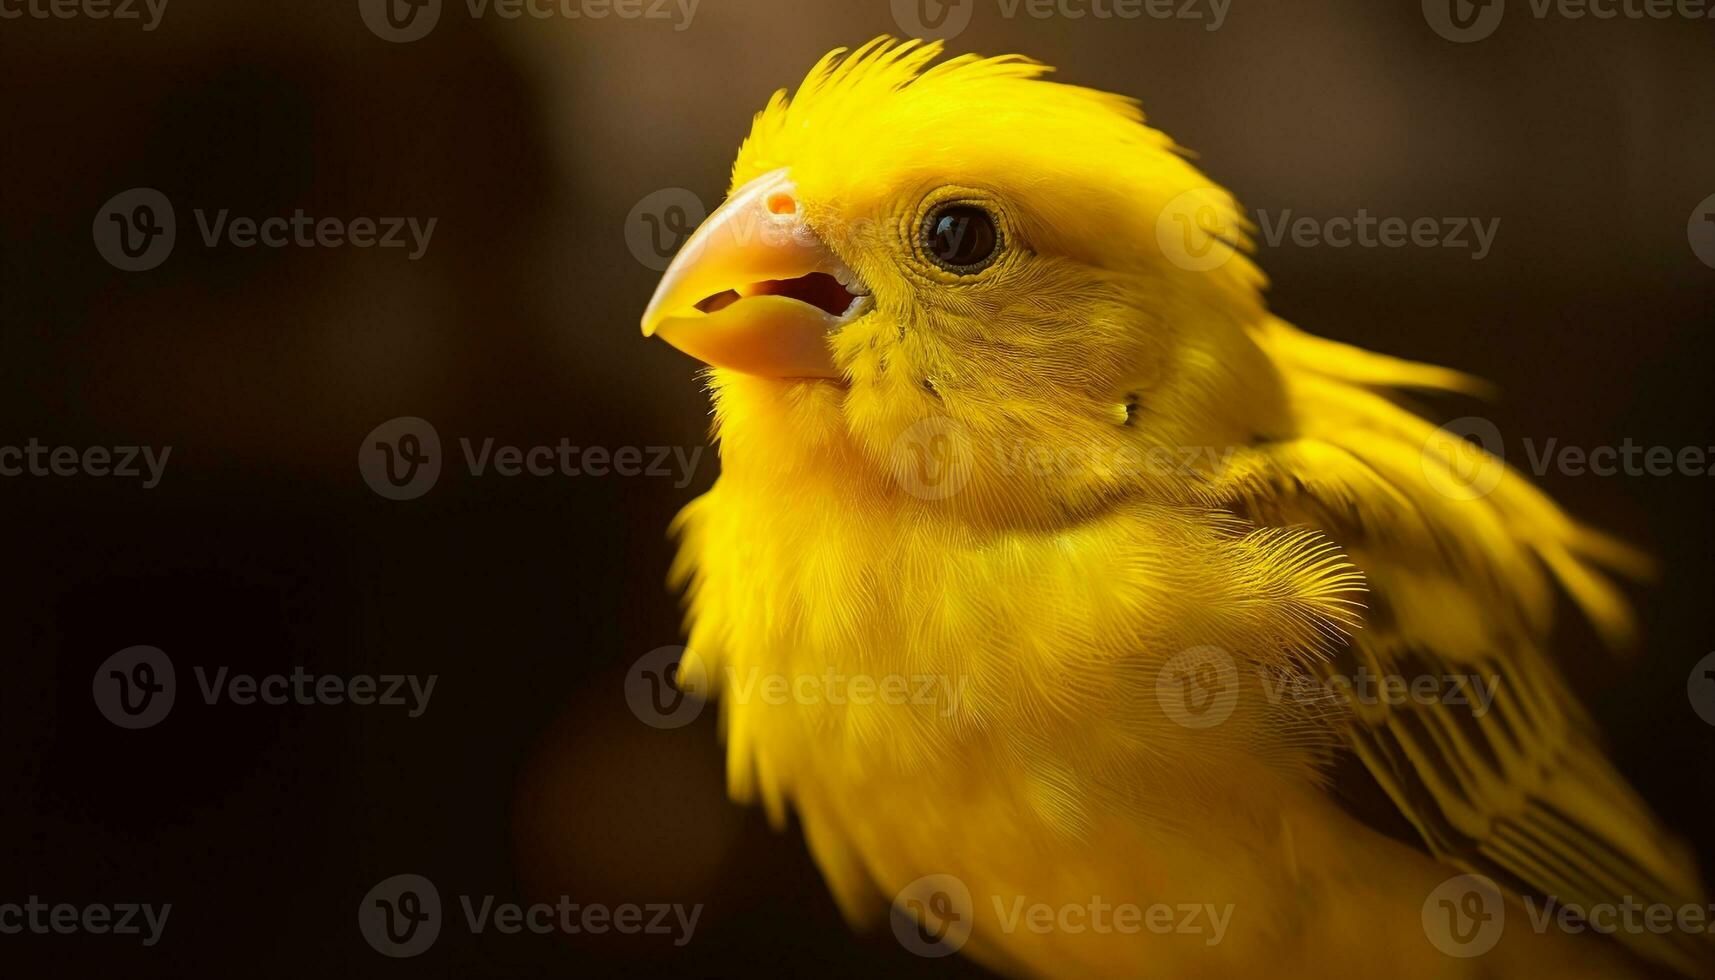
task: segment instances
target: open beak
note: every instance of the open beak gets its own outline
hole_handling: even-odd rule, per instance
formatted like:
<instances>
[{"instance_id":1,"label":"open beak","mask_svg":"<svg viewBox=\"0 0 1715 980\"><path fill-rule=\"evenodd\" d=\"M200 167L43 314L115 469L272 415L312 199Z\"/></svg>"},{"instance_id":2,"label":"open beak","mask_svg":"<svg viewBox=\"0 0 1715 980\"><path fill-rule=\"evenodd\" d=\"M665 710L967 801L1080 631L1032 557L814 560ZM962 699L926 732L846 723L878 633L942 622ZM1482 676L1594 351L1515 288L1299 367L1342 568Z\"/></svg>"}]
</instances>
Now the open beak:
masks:
<instances>
[{"instance_id":1,"label":"open beak","mask_svg":"<svg viewBox=\"0 0 1715 980\"><path fill-rule=\"evenodd\" d=\"M657 335L680 350L711 365L761 376L784 378L840 378L833 361L828 335L870 310L873 301L857 277L809 228L787 170L770 172L738 189L693 233L665 273L641 321L644 336Z\"/></svg>"}]
</instances>

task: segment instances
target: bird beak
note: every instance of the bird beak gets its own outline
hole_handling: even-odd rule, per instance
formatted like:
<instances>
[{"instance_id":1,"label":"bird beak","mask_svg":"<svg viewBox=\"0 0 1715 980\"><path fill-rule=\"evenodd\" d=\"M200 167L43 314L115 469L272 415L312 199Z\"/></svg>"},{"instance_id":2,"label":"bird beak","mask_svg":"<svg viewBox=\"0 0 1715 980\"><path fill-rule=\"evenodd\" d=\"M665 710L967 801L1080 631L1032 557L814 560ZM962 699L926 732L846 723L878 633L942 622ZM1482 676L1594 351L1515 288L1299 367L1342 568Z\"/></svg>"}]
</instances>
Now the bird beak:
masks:
<instances>
[{"instance_id":1,"label":"bird beak","mask_svg":"<svg viewBox=\"0 0 1715 980\"><path fill-rule=\"evenodd\" d=\"M692 234L665 273L641 321L644 336L657 335L680 350L711 365L760 376L782 378L839 378L828 336L872 307L869 291L805 223L801 203L786 169L769 172L738 189Z\"/></svg>"}]
</instances>

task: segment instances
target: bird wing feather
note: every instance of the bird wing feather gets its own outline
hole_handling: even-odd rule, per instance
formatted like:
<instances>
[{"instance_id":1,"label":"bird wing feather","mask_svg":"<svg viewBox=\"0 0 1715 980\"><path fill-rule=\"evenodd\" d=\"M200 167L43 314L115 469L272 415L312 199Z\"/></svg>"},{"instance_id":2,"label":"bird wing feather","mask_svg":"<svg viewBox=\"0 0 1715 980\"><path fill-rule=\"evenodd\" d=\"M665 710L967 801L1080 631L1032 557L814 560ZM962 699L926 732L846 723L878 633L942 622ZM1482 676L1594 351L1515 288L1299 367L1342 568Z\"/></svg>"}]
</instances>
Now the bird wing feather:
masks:
<instances>
[{"instance_id":1,"label":"bird wing feather","mask_svg":"<svg viewBox=\"0 0 1715 980\"><path fill-rule=\"evenodd\" d=\"M1610 642L1625 643L1634 633L1629 609L1602 569L1642 574L1649 562L1628 547L1578 524L1498 459L1479 460L1489 473L1467 471L1471 493L1442 493L1431 478L1465 463L1445 458L1444 434L1385 395L1389 388L1415 387L1476 392L1480 385L1456 373L1359 351L1273 323L1257 337L1278 366L1294 409L1294 431L1241 452L1223 476L1223 497L1234 510L1263 526L1314 526L1340 545L1367 577L1371 591L1364 629L1323 670L1349 678L1360 669L1379 677L1496 678L1492 704L1481 710L1467 698L1350 700L1350 746L1437 857L1531 895L1586 909L1602 903L1702 903L1693 862L1612 767L1590 734L1595 728L1547 654L1557 586L1566 591ZM1691 975L1707 975L1715 948L1708 936L1677 930L1617 934L1634 951Z\"/></svg>"}]
</instances>

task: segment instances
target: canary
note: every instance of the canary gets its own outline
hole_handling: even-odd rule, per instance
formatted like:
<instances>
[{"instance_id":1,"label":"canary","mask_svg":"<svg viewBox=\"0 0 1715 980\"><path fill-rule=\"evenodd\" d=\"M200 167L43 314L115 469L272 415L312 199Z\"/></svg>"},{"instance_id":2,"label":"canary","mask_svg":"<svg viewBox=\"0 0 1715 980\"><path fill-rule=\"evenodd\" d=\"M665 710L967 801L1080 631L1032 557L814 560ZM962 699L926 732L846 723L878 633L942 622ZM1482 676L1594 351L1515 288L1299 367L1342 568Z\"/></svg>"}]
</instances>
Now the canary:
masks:
<instances>
[{"instance_id":1,"label":"canary","mask_svg":"<svg viewBox=\"0 0 1715 980\"><path fill-rule=\"evenodd\" d=\"M830 54L759 113L735 160L728 199L684 242L643 316L643 330L708 363L722 475L674 524L681 545L671 578L686 593L688 638L679 685L721 701L730 793L784 825L793 813L840 909L858 926L888 921L925 956L956 948L1004 974L1068 976L1617 976L1648 969L1708 970L1708 936L1683 927L1618 929L1612 939L1574 935L1563 910L1688 906L1703 900L1692 862L1610 764L1550 653L1553 608L1564 593L1617 645L1635 631L1615 578L1648 570L1633 548L1576 522L1497 458L1402 406L1401 391L1481 393L1472 377L1311 337L1269 314L1243 212L1126 98L1046 80L1047 67L1021 56L940 58L939 45L883 39Z\"/></svg>"}]
</instances>

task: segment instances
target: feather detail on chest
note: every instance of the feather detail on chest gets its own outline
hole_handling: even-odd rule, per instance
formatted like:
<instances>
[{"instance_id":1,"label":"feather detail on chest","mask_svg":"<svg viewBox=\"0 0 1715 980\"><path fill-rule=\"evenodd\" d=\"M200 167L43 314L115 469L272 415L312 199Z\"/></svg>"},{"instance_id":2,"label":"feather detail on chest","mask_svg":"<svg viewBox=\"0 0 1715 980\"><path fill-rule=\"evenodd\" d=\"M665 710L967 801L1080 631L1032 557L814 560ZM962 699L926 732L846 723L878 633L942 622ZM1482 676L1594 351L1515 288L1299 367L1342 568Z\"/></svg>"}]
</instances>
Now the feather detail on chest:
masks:
<instances>
[{"instance_id":1,"label":"feather detail on chest","mask_svg":"<svg viewBox=\"0 0 1715 980\"><path fill-rule=\"evenodd\" d=\"M984 764L991 777L1020 779L1028 819L1074 834L1094 811L1187 814L1216 774L1257 768L1308 782L1335 736L1318 705L1264 696L1269 677L1304 672L1338 645L1355 616L1360 580L1331 546L1307 532L1253 531L1217 511L1128 502L1060 528L979 523L915 484L877 476L833 426L820 433L806 421L778 445L763 446L767 426L739 426L746 435L723 443L723 476L713 489L686 509L676 526L683 543L674 576L689 592L690 655L681 676L705 678L723 706L733 790L746 799L758 793L777 814L802 780L861 788L882 780ZM1249 689L1222 725L1201 730L1182 724L1162 690L1211 651L1230 679ZM722 400L722 411L742 411L742 401Z\"/></svg>"}]
</instances>

